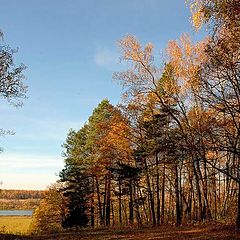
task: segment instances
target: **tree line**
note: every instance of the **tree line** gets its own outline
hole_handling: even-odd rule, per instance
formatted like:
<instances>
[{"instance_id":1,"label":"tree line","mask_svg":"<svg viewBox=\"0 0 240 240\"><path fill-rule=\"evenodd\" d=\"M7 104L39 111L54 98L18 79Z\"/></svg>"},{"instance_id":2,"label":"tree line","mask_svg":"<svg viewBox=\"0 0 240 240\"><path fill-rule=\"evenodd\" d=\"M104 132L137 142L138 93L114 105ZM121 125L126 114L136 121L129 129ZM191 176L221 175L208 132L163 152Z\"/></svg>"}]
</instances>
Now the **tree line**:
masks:
<instances>
[{"instance_id":1,"label":"tree line","mask_svg":"<svg viewBox=\"0 0 240 240\"><path fill-rule=\"evenodd\" d=\"M84 126L78 131L70 130L64 145L65 168L59 174L59 182L46 193L45 206L56 206L56 199L59 207L56 216L59 226L66 227L78 226L85 227L107 226L146 225L158 226L167 223L179 225L207 221L217 221L234 222L240 228L240 63L239 53L240 49L240 3L236 0L204 0L190 2L193 26L197 29L204 25L208 25L209 35L203 40L194 44L188 35L184 34L178 41L169 41L162 66L155 64L154 47L151 43L144 46L132 35L127 36L118 42L122 54L121 59L128 63L125 71L115 73L113 77L121 83L124 90L122 103L114 107L106 98L96 107ZM35 218L42 216L39 209ZM58 197L54 199L49 196L54 195Z\"/></svg>"},{"instance_id":2,"label":"tree line","mask_svg":"<svg viewBox=\"0 0 240 240\"><path fill-rule=\"evenodd\" d=\"M43 197L44 193L44 191L42 190L16 190L2 189L0 192L0 199L39 199Z\"/></svg>"}]
</instances>

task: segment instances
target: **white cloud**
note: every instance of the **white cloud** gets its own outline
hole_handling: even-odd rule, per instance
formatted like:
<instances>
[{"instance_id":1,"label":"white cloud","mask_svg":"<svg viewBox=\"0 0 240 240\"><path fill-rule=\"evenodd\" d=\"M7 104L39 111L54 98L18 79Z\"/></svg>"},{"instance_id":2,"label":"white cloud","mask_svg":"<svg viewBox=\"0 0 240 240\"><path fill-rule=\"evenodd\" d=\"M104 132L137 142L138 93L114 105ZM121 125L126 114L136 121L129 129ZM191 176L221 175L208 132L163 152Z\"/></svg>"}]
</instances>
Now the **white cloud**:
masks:
<instances>
[{"instance_id":1,"label":"white cloud","mask_svg":"<svg viewBox=\"0 0 240 240\"><path fill-rule=\"evenodd\" d=\"M45 189L50 184L54 182L58 179L57 174L63 168L64 164L63 158L61 156L61 145L65 140L68 130L71 128L78 130L85 123L82 121L70 121L67 119L60 118L56 119L45 117L44 118L30 117L26 115L16 113L12 113L8 119L0 120L0 125L6 129L9 126L13 126L17 135L1 138L1 145L5 151L0 154L0 181L4 182L1 188L10 189ZM55 148L59 145L58 149Z\"/></svg>"},{"instance_id":2,"label":"white cloud","mask_svg":"<svg viewBox=\"0 0 240 240\"><path fill-rule=\"evenodd\" d=\"M36 155L20 154L4 153L4 152L0 154L0 169L5 168L9 168L7 169L14 168L46 168L53 167L58 168L62 166L63 166L63 160L62 158L58 156L49 155Z\"/></svg>"},{"instance_id":3,"label":"white cloud","mask_svg":"<svg viewBox=\"0 0 240 240\"><path fill-rule=\"evenodd\" d=\"M1 181L2 182L1 189L15 189L38 190L42 190L46 189L49 185L55 182L59 179L57 175L55 174L48 174L50 173L42 174L38 174L34 173L30 174L22 173L18 173L20 174L2 174L0 175Z\"/></svg>"},{"instance_id":4,"label":"white cloud","mask_svg":"<svg viewBox=\"0 0 240 240\"><path fill-rule=\"evenodd\" d=\"M55 182L58 178L57 173L64 167L64 162L62 158L58 156L50 155L36 155L20 154L2 153L0 156L0 181L4 184L2 184L1 188L10 189L44 189L50 184Z\"/></svg>"},{"instance_id":5,"label":"white cloud","mask_svg":"<svg viewBox=\"0 0 240 240\"><path fill-rule=\"evenodd\" d=\"M118 57L117 58L117 54L110 50L106 48L98 48L96 52L95 53L94 57L94 61L98 66L103 67L110 69L114 69L115 64L116 65Z\"/></svg>"}]
</instances>

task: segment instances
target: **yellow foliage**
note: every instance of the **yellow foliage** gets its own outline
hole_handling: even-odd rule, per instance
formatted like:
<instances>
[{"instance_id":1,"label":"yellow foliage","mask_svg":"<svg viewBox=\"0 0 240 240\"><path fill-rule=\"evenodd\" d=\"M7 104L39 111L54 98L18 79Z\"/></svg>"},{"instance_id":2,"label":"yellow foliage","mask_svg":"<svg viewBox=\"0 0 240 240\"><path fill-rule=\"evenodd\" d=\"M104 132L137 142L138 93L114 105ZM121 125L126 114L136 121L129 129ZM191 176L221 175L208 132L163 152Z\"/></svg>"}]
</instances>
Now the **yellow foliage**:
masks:
<instances>
[{"instance_id":1,"label":"yellow foliage","mask_svg":"<svg viewBox=\"0 0 240 240\"><path fill-rule=\"evenodd\" d=\"M49 232L53 232L57 231L62 230L62 228L61 223L65 204L63 198L57 188L58 188L57 184L53 185L49 188L49 189L45 191L45 196L41 201L39 207L35 210L30 228L30 231L34 233Z\"/></svg>"},{"instance_id":2,"label":"yellow foliage","mask_svg":"<svg viewBox=\"0 0 240 240\"><path fill-rule=\"evenodd\" d=\"M176 77L183 81L179 83L179 87L181 87L182 92L189 90L189 89L196 90L198 89L200 84L199 79L198 73L200 69L201 64L206 61L207 57L204 50L208 39L202 41L195 44L192 43L189 34L185 34L181 36L180 41L169 41L167 48L167 53L169 57L171 65L174 67L174 72Z\"/></svg>"},{"instance_id":3,"label":"yellow foliage","mask_svg":"<svg viewBox=\"0 0 240 240\"><path fill-rule=\"evenodd\" d=\"M204 0L188 0L187 3L189 4L191 13L192 14L191 19L191 21L193 25L196 30L199 30L204 23L205 18L204 14L203 7Z\"/></svg>"}]
</instances>

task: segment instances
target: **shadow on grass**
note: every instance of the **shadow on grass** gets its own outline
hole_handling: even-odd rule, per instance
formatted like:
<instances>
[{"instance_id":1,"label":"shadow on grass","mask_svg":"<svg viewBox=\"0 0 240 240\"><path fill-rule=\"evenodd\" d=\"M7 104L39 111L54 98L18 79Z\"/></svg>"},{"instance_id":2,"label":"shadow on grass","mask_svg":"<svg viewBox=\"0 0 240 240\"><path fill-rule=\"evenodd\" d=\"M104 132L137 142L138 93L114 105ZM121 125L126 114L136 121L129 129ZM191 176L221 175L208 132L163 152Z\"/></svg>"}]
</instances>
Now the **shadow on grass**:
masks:
<instances>
[{"instance_id":1,"label":"shadow on grass","mask_svg":"<svg viewBox=\"0 0 240 240\"><path fill-rule=\"evenodd\" d=\"M27 240L31 239L30 237L22 235L8 234L4 233L0 233L0 240L23 240L23 239Z\"/></svg>"},{"instance_id":2,"label":"shadow on grass","mask_svg":"<svg viewBox=\"0 0 240 240\"><path fill-rule=\"evenodd\" d=\"M161 240L164 239L168 240L189 239L208 240L212 239L215 240L240 239L240 231L233 226L211 225L206 225L204 226L190 226L184 227L166 226L162 226L154 228L146 228L138 229L134 228L98 229L82 229L77 231L72 230L59 233L28 236L21 236L4 234L0 234L0 239L9 240L25 239L28 240L42 240L40 239L48 240L52 239L63 240L79 240L77 239L86 240L153 240L157 239Z\"/></svg>"}]
</instances>

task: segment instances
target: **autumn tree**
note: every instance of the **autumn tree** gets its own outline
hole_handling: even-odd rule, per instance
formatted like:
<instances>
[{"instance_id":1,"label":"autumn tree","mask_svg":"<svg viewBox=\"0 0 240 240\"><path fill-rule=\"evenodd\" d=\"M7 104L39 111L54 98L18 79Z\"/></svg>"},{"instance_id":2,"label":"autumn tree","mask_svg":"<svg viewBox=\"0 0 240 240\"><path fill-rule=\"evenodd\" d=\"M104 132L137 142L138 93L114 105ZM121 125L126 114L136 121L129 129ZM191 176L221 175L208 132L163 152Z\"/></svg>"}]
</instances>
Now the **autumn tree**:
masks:
<instances>
[{"instance_id":1,"label":"autumn tree","mask_svg":"<svg viewBox=\"0 0 240 240\"><path fill-rule=\"evenodd\" d=\"M211 108L215 113L216 118L219 127L211 132L214 137L214 145L218 148L218 152L223 154L230 154L230 159L226 161L226 165L217 169L238 183L239 187L237 225L240 226L240 191L239 166L240 162L239 147L240 120L239 118L240 108L240 94L239 89L240 77L239 66L240 46L239 42L240 36L240 10L240 2L235 0L227 1L212 1L204 0L202 1L193 1L191 4L194 27L198 28L205 24L211 27L210 38L206 44L204 53L207 57L201 66L201 70L199 73L201 88L200 98L206 107ZM229 164L233 169L230 173L228 169Z\"/></svg>"},{"instance_id":2,"label":"autumn tree","mask_svg":"<svg viewBox=\"0 0 240 240\"><path fill-rule=\"evenodd\" d=\"M38 208L34 211L33 218L31 223L30 230L33 233L39 233L54 232L62 230L62 222L64 218L67 213L67 211L66 207L67 201L61 193L60 190L61 187L60 184L55 184L51 186L45 191L43 198L40 202L40 204Z\"/></svg>"},{"instance_id":3,"label":"autumn tree","mask_svg":"<svg viewBox=\"0 0 240 240\"><path fill-rule=\"evenodd\" d=\"M25 84L24 83L25 76L23 75L23 71L24 71L26 67L22 64L16 66L14 62L14 54L18 51L14 49L13 49L6 44L4 43L3 38L4 36L2 31L0 29L0 98L6 100L12 104L16 106L22 106L22 101L20 100L26 98L26 94L27 88ZM8 130L5 130L0 128L0 136L2 135L9 134L13 134L13 132Z\"/></svg>"},{"instance_id":4,"label":"autumn tree","mask_svg":"<svg viewBox=\"0 0 240 240\"><path fill-rule=\"evenodd\" d=\"M86 218L90 220L91 226L102 225L108 226L115 224L117 214L119 224L157 225L168 222L178 224L231 218L237 203L236 191L239 186L239 112L239 40L239 3L235 1L221 1L199 0L201 1L190 1L194 27L198 28L203 24L209 24L209 36L202 41L193 44L189 35L183 34L179 40L169 42L166 52L166 59L159 67L154 60L154 47L150 43L143 47L136 37L129 35L119 41L123 61L128 63L126 70L113 75L124 86L123 102L115 108L106 98L94 109L85 126L78 131L71 131L64 146L66 165L61 174L72 199L87 199L82 201ZM73 208L82 203L73 202ZM238 213L237 226L240 222Z\"/></svg>"},{"instance_id":5,"label":"autumn tree","mask_svg":"<svg viewBox=\"0 0 240 240\"><path fill-rule=\"evenodd\" d=\"M15 104L16 105L21 105L21 98L25 98L27 96L25 95L27 88L23 82L24 78L23 71L26 67L22 64L18 65L17 67L14 63L14 55L17 51L11 48L7 45L3 43L2 38L3 40L3 34L4 33L0 32L0 35L2 43L0 46L0 96L5 99Z\"/></svg>"},{"instance_id":6,"label":"autumn tree","mask_svg":"<svg viewBox=\"0 0 240 240\"><path fill-rule=\"evenodd\" d=\"M125 163L131 159L131 148L130 143L126 136L128 131L127 123L124 119L119 110L111 105L108 100L103 100L94 110L87 123L78 131L70 131L65 144L64 143L65 168L61 171L60 176L61 181L65 183L65 187L63 190L65 196L68 196L70 210L80 206L84 209L82 217L78 218L86 218L85 226L90 219L90 224L93 228L96 222L100 222L101 225L110 225L110 215L113 214L113 206L112 199L113 193L112 188L114 184L110 167L118 162ZM95 219L95 214L98 217Z\"/></svg>"},{"instance_id":7,"label":"autumn tree","mask_svg":"<svg viewBox=\"0 0 240 240\"><path fill-rule=\"evenodd\" d=\"M180 129L183 139L187 138L183 129L183 121L185 121L187 109L186 104L187 98L185 90L177 77L171 64L166 64L162 66L162 68L154 66L153 45L148 43L145 48L142 48L140 44L134 36L128 36L119 42L122 53L123 59L131 63L130 68L126 71L114 75L115 78L120 80L126 90L125 94L128 106L129 107L134 106L140 113L135 125L136 126L135 131L139 133L138 144L143 145L140 147L141 152L145 152L145 156L155 155L155 163L158 167L158 154L164 155L164 151L160 151L163 142L162 140L164 135L163 126L160 122L156 122L157 116L163 115L167 118L169 123L167 124L169 129ZM155 201L153 195L153 191L150 182L150 176L148 176L148 164L145 164L146 168L146 174L151 204L153 225L156 225L155 212ZM160 205L158 168L156 166L157 176L156 184L157 188L157 222L160 223ZM178 216L177 223L181 225L180 210L179 203L177 208ZM152 139L148 139L150 127L146 128L147 124L152 128ZM178 196L179 192L177 189L176 196ZM177 162L176 158L173 159Z\"/></svg>"},{"instance_id":8,"label":"autumn tree","mask_svg":"<svg viewBox=\"0 0 240 240\"><path fill-rule=\"evenodd\" d=\"M62 224L64 228L69 227L78 226L83 227L87 226L89 219L88 213L89 205L88 197L92 190L91 187L91 181L90 177L87 173L88 164L86 164L86 151L87 129L87 125L85 125L77 132L71 130L68 135L66 142L64 145L65 150L64 154L65 158L65 165L64 169L60 173L60 180L63 184L63 187L61 189L62 194L68 199L67 210L68 208L68 214L63 218Z\"/></svg>"}]
</instances>

